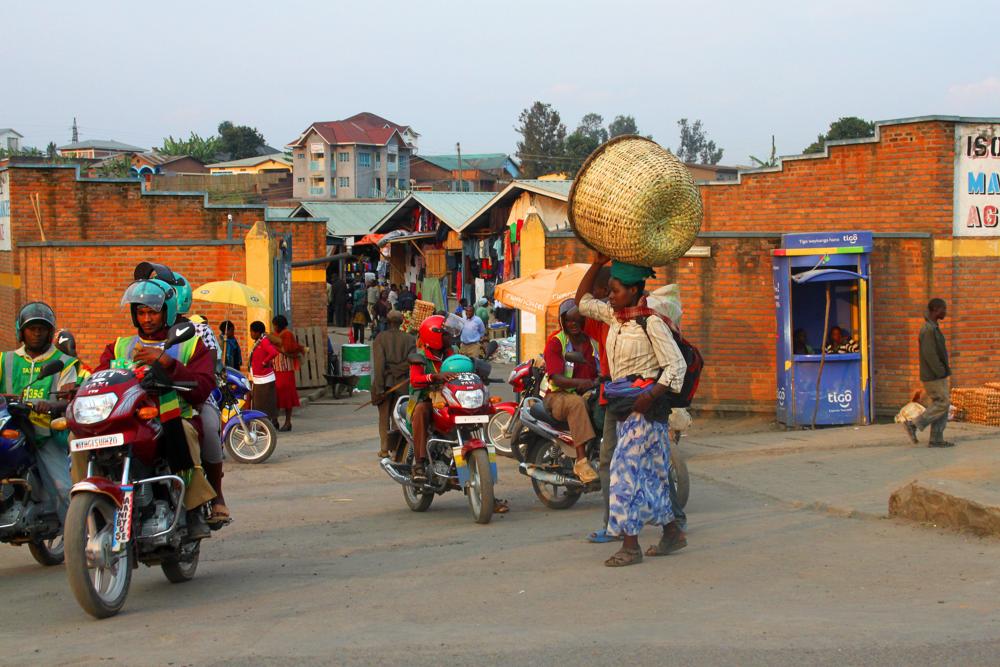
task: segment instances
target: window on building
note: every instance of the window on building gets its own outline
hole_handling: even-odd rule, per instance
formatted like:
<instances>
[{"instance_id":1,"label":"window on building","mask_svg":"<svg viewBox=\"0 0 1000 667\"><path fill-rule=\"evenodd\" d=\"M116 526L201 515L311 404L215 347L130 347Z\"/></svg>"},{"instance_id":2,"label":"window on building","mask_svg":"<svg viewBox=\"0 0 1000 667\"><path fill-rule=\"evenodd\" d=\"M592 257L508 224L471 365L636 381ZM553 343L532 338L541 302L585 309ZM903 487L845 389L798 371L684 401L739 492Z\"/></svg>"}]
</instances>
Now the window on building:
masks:
<instances>
[{"instance_id":1,"label":"window on building","mask_svg":"<svg viewBox=\"0 0 1000 667\"><path fill-rule=\"evenodd\" d=\"M382 182L381 177L376 177L375 180L375 190L379 192L381 192L382 188Z\"/></svg>"},{"instance_id":2,"label":"window on building","mask_svg":"<svg viewBox=\"0 0 1000 667\"><path fill-rule=\"evenodd\" d=\"M375 154L375 163L376 167L382 166L381 165L381 153L377 152Z\"/></svg>"},{"instance_id":3,"label":"window on building","mask_svg":"<svg viewBox=\"0 0 1000 667\"><path fill-rule=\"evenodd\" d=\"M398 158L399 160L399 167L401 170L407 167L408 160L408 156L404 154L400 154Z\"/></svg>"},{"instance_id":4,"label":"window on building","mask_svg":"<svg viewBox=\"0 0 1000 667\"><path fill-rule=\"evenodd\" d=\"M301 152L296 154L296 157L300 159L304 159L305 157L305 153L303 152Z\"/></svg>"},{"instance_id":5,"label":"window on building","mask_svg":"<svg viewBox=\"0 0 1000 667\"><path fill-rule=\"evenodd\" d=\"M298 177L297 180L298 183L303 183L305 182L305 178L303 177Z\"/></svg>"},{"instance_id":6,"label":"window on building","mask_svg":"<svg viewBox=\"0 0 1000 667\"><path fill-rule=\"evenodd\" d=\"M338 155L338 161L342 163L346 163L349 162L349 152L339 152Z\"/></svg>"},{"instance_id":7,"label":"window on building","mask_svg":"<svg viewBox=\"0 0 1000 667\"><path fill-rule=\"evenodd\" d=\"M359 152L357 158L358 166L363 167L371 167L371 154L366 152Z\"/></svg>"},{"instance_id":8,"label":"window on building","mask_svg":"<svg viewBox=\"0 0 1000 667\"><path fill-rule=\"evenodd\" d=\"M350 187L349 177L338 177L338 187L342 188L346 188Z\"/></svg>"},{"instance_id":9,"label":"window on building","mask_svg":"<svg viewBox=\"0 0 1000 667\"><path fill-rule=\"evenodd\" d=\"M396 162L397 155L393 153L389 153L387 156L387 160L388 164L395 164Z\"/></svg>"},{"instance_id":10,"label":"window on building","mask_svg":"<svg viewBox=\"0 0 1000 667\"><path fill-rule=\"evenodd\" d=\"M397 188L400 190L405 190L407 187L407 183L405 179L397 179Z\"/></svg>"}]
</instances>

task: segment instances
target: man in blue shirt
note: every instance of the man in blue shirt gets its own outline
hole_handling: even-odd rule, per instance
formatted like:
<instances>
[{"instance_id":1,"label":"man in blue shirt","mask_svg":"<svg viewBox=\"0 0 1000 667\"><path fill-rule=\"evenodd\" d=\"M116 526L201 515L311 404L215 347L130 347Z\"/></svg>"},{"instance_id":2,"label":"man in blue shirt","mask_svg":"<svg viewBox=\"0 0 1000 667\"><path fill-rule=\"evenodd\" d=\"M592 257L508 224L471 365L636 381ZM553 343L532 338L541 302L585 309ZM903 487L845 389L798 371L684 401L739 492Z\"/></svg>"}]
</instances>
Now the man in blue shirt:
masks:
<instances>
[{"instance_id":1,"label":"man in blue shirt","mask_svg":"<svg viewBox=\"0 0 1000 667\"><path fill-rule=\"evenodd\" d=\"M483 342L486 333L486 329L485 324L482 319L474 314L474 310L472 306L466 305L463 314L464 321L461 337L460 353L468 356L474 359L484 357Z\"/></svg>"}]
</instances>

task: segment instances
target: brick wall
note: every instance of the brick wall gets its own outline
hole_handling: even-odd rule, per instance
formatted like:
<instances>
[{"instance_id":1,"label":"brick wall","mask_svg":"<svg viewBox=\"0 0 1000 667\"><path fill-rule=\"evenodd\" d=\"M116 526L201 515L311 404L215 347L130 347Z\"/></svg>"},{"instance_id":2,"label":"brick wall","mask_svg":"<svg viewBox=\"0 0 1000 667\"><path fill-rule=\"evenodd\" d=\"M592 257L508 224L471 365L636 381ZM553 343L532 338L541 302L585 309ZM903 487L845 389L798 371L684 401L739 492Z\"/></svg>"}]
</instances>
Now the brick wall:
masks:
<instances>
[{"instance_id":1,"label":"brick wall","mask_svg":"<svg viewBox=\"0 0 1000 667\"><path fill-rule=\"evenodd\" d=\"M46 300L55 310L61 326L69 327L77 337L79 350L86 361L93 363L108 340L130 330L129 313L118 304L136 263L146 260L161 262L184 274L194 286L214 280L246 280L245 256L242 241L247 229L235 226L232 239L227 239L227 221L230 214L234 223L250 226L263 217L264 207L206 207L204 195L143 194L137 181L113 182L78 179L75 169L54 167L40 168L14 167L10 168L13 252L0 252L0 272L9 278L0 282L0 324L0 350L14 346L13 321L18 308L29 300ZM317 258L325 254L325 224L303 220L271 224L273 232L292 235L293 261ZM325 324L325 287L322 282L294 281L291 291L295 326L320 326ZM195 301L193 311L207 316L215 329L223 318L235 321L238 333L244 331L245 317L244 309ZM38 193L46 241L43 245L30 197Z\"/></svg>"},{"instance_id":2,"label":"brick wall","mask_svg":"<svg viewBox=\"0 0 1000 667\"><path fill-rule=\"evenodd\" d=\"M956 385L968 385L999 379L1000 353L996 333L1000 328L1000 311L991 288L1000 267L996 258L935 257L934 240L952 238L954 125L938 121L882 126L879 142L830 147L829 157L785 161L781 171L744 174L739 184L701 186L705 217L698 245L711 246L711 258L683 258L671 267L661 267L650 288L672 281L680 284L684 310L683 324L686 335L703 350L707 363L699 393L702 406L769 411L774 409L776 332L771 273L771 250L779 245L781 233L816 231L865 230L914 236L919 238L877 238L872 256L874 374L877 408L896 411L918 385L917 336L926 302L935 295L949 301L949 318L943 327L950 343ZM574 238L555 235L546 240L546 267L588 260L591 252ZM763 237L739 238L750 233Z\"/></svg>"}]
</instances>

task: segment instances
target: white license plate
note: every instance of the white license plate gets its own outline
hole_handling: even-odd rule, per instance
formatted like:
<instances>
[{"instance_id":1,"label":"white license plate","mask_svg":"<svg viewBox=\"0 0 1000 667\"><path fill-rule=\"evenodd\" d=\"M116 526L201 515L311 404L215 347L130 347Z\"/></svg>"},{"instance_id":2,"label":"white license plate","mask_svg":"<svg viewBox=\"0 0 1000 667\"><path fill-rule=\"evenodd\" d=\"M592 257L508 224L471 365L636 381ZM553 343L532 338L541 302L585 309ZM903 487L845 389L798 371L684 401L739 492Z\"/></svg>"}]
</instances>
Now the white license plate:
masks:
<instances>
[{"instance_id":1,"label":"white license plate","mask_svg":"<svg viewBox=\"0 0 1000 667\"><path fill-rule=\"evenodd\" d=\"M466 424L489 423L489 415L459 415L454 418L455 424Z\"/></svg>"},{"instance_id":2,"label":"white license plate","mask_svg":"<svg viewBox=\"0 0 1000 667\"><path fill-rule=\"evenodd\" d=\"M124 435L120 433L77 439L70 441L70 450L74 452L85 451L109 447L122 446L124 443Z\"/></svg>"}]
</instances>

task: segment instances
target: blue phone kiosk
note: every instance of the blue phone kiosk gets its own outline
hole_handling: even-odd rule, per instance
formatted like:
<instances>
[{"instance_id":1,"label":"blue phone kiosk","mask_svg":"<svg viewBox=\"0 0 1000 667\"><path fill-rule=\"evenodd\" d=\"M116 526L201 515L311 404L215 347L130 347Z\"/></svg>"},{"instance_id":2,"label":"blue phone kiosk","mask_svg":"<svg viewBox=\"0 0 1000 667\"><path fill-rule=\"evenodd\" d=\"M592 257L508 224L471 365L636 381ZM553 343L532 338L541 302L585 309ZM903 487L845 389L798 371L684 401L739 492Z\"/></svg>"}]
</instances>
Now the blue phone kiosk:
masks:
<instances>
[{"instance_id":1,"label":"blue phone kiosk","mask_svg":"<svg viewBox=\"0 0 1000 667\"><path fill-rule=\"evenodd\" d=\"M843 232L783 234L780 248L773 250L773 274L777 319L777 420L788 426L871 424L873 415L870 256L872 249L872 232Z\"/></svg>"}]
</instances>

